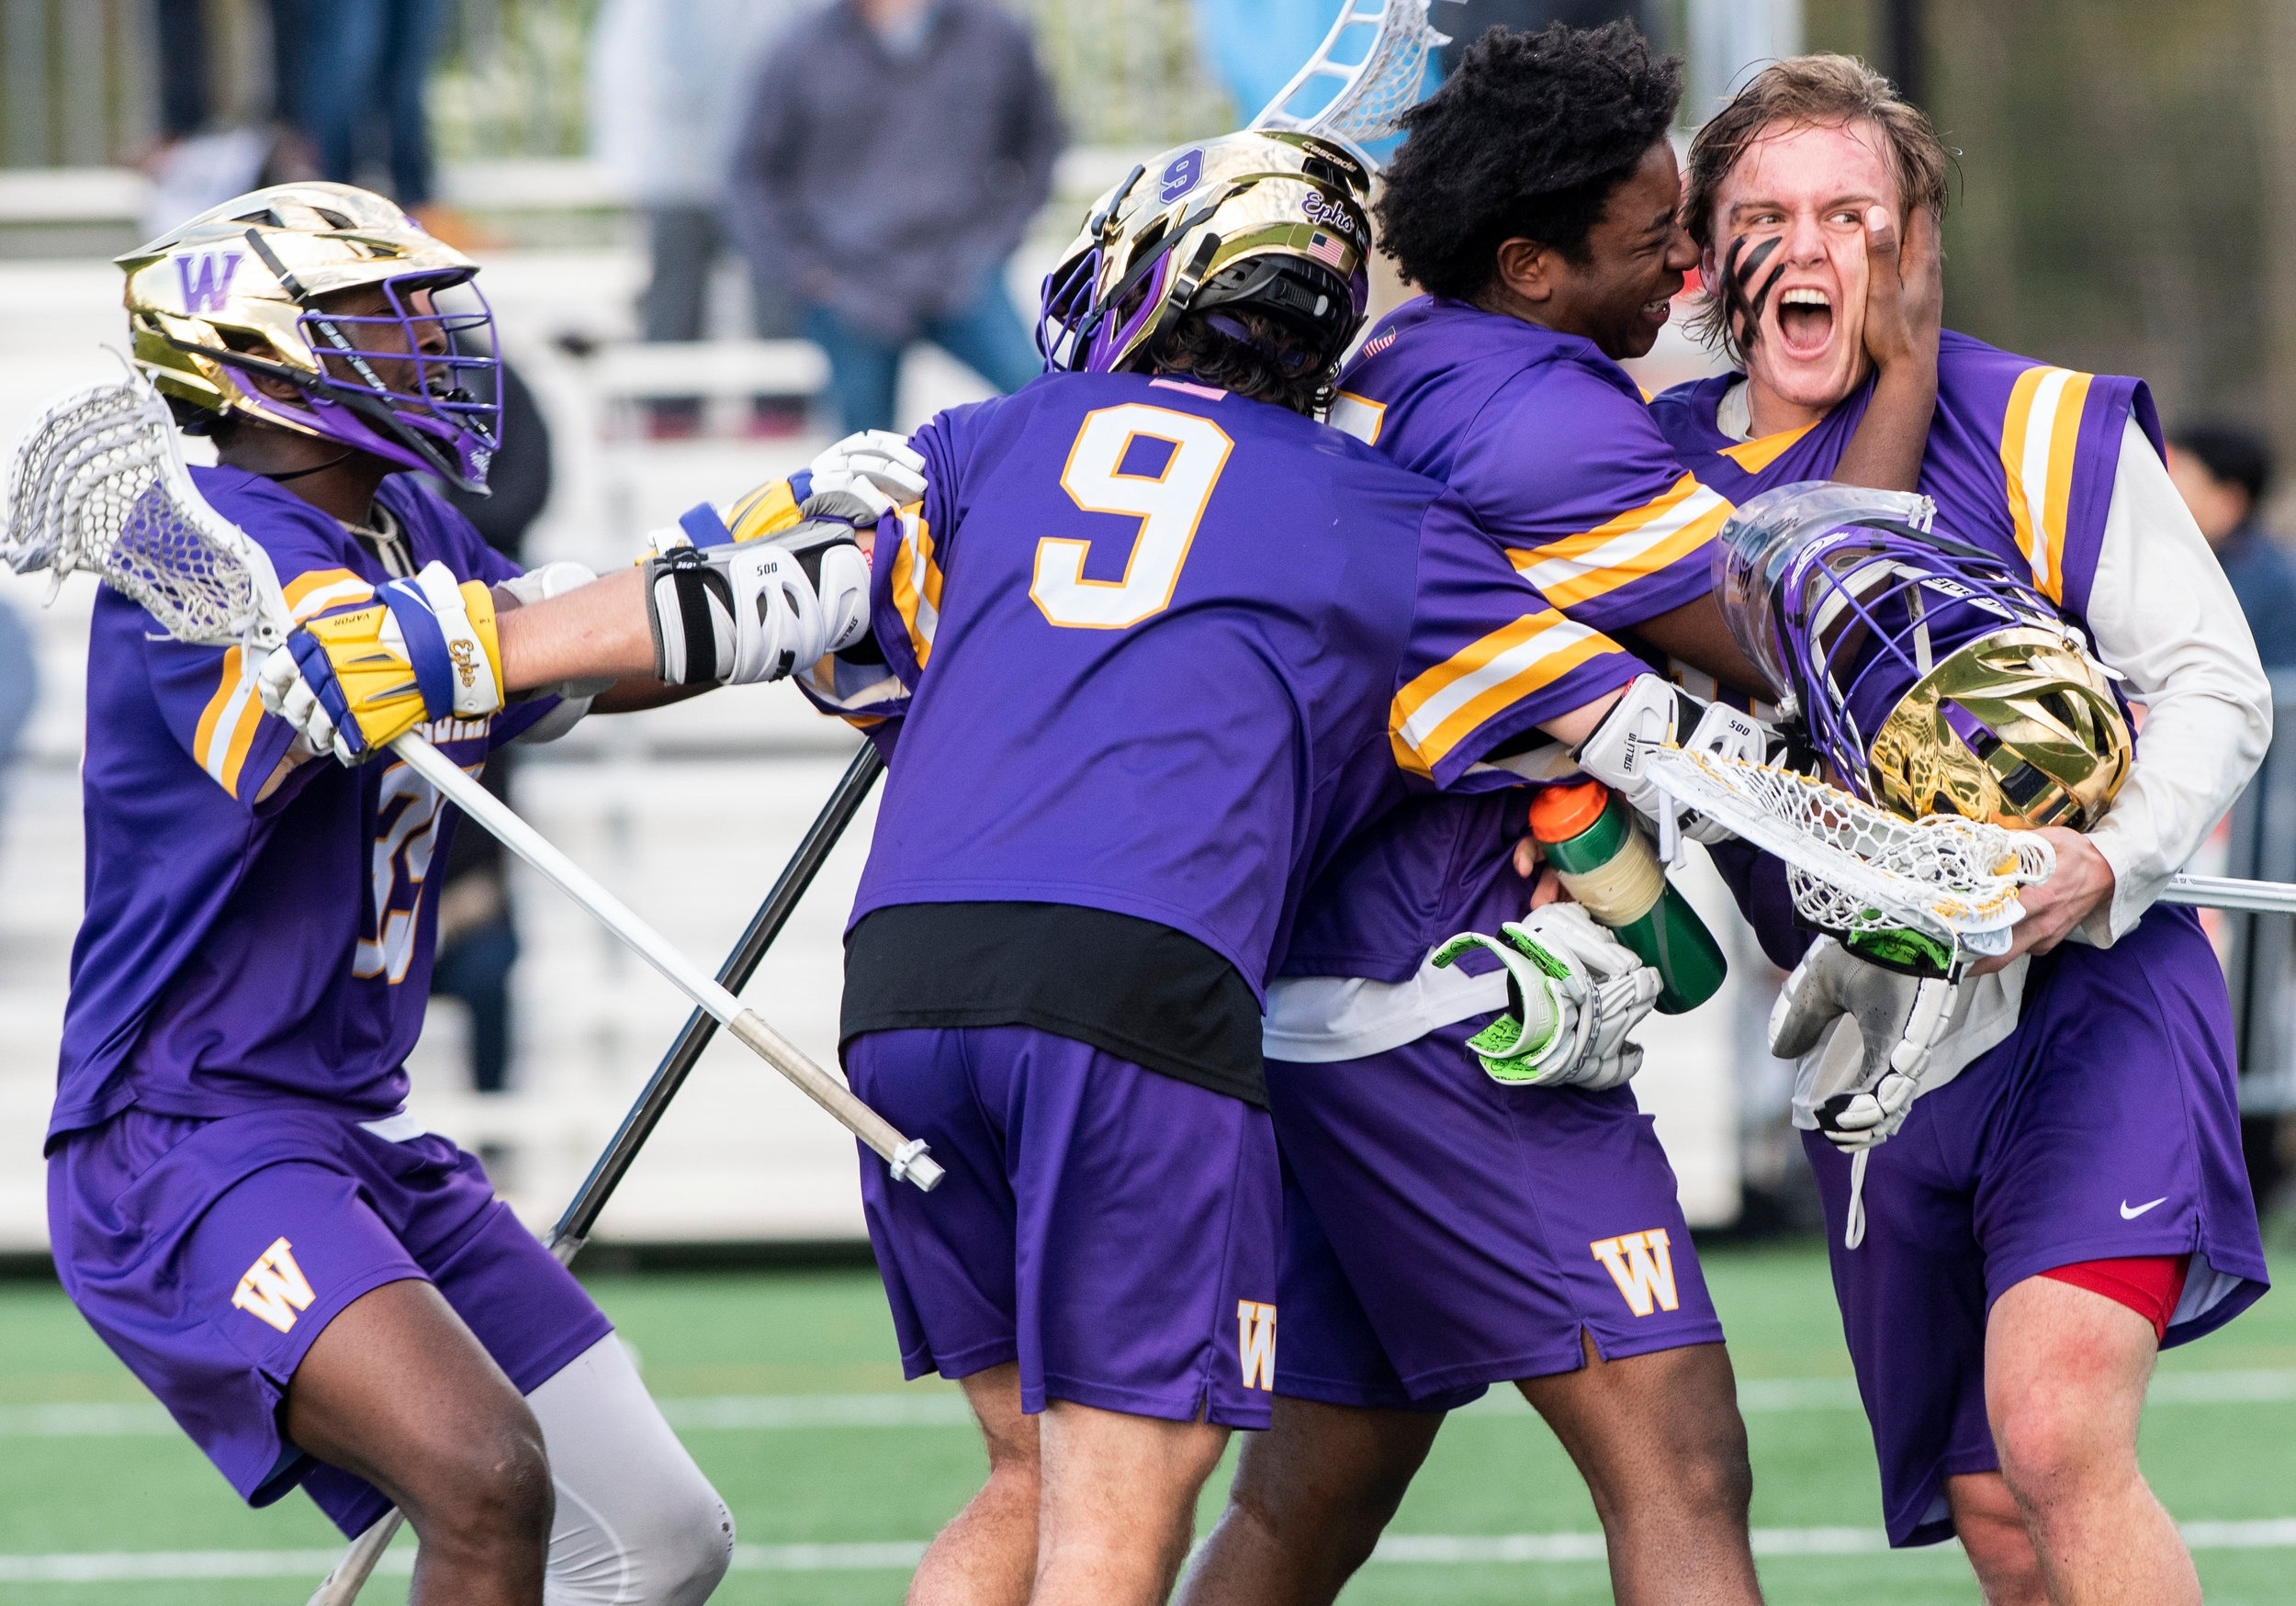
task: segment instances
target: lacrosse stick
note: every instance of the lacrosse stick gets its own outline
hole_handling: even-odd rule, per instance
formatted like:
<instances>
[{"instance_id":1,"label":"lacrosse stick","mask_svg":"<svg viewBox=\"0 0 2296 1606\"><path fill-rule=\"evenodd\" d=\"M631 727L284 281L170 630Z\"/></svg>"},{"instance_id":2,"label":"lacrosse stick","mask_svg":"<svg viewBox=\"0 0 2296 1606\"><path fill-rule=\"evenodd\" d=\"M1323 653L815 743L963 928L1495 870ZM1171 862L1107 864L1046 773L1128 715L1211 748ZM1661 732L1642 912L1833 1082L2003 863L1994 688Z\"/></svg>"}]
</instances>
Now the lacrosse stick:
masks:
<instances>
[{"instance_id":1,"label":"lacrosse stick","mask_svg":"<svg viewBox=\"0 0 2296 1606\"><path fill-rule=\"evenodd\" d=\"M1800 915L1818 928L1848 937L1912 928L1947 944L1955 954L1997 955L2009 951L2011 928L2022 915L2019 889L2045 881L2054 869L2054 852L2042 837L1948 814L1907 821L1814 778L1701 749L1667 748L1646 759L1650 781L1677 803L1713 819L1786 862L1790 894Z\"/></svg>"},{"instance_id":2,"label":"lacrosse stick","mask_svg":"<svg viewBox=\"0 0 2296 1606\"><path fill-rule=\"evenodd\" d=\"M36 418L18 443L10 468L7 520L0 553L18 573L49 568L51 598L67 574L86 570L147 610L169 637L190 644L241 646L243 675L286 639L293 625L267 554L207 503L188 477L169 409L150 384L131 372L128 378L62 397ZM921 1140L910 1140L687 960L621 902L421 736L411 732L390 745L409 767L583 907L710 1015L888 1162L894 1174L929 1191L943 1174Z\"/></svg>"},{"instance_id":3,"label":"lacrosse stick","mask_svg":"<svg viewBox=\"0 0 2296 1606\"><path fill-rule=\"evenodd\" d=\"M1345 143L1375 170L1379 164L1366 156L1365 148L1397 132L1402 114L1421 98L1428 51L1451 42L1429 24L1429 0L1343 0L1340 13L1318 50L1249 125L1250 129L1309 133ZM1351 62L1337 61L1344 41L1358 45L1362 53ZM1311 91L1326 82L1334 85L1320 99Z\"/></svg>"}]
</instances>

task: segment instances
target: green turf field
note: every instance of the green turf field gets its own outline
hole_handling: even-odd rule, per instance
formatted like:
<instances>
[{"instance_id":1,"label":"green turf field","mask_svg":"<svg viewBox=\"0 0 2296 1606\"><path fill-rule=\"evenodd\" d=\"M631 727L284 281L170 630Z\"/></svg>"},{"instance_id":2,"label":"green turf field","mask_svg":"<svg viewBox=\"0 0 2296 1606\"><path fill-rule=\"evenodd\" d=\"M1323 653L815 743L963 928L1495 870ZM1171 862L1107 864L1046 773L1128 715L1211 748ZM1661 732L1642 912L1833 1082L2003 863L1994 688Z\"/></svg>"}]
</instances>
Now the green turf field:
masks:
<instances>
[{"instance_id":1,"label":"green turf field","mask_svg":"<svg viewBox=\"0 0 2296 1606\"><path fill-rule=\"evenodd\" d=\"M743 1552L717 1600L814 1606L898 1600L906 1556L967 1498L983 1465L951 1389L901 1383L881 1294L865 1271L599 1279L592 1286L738 1519ZM332 1548L332 1532L298 1496L264 1512L245 1511L48 1285L0 1285L0 1603L70 1606L302 1603L316 1580L310 1555ZM1877 1490L1869 1443L1849 1387L1821 1252L1814 1248L1713 1252L1707 1271L1729 1329L1747 1404L1758 1483L1753 1515L1771 1601L1892 1606L1977 1600L1958 1552L1876 1553ZM2200 1524L2199 1568L2213 1603L2296 1600L2296 1304L2283 1295L2165 1363L2144 1442L2148 1473L2178 1520ZM1394 1525L1399 1555L1368 1567L1346 1599L1354 1602L1594 1602L1608 1600L1593 1511L1569 1463L1535 1417L1487 1407L1455 1417ZM403 1602L401 1578L380 1580L366 1600Z\"/></svg>"}]
</instances>

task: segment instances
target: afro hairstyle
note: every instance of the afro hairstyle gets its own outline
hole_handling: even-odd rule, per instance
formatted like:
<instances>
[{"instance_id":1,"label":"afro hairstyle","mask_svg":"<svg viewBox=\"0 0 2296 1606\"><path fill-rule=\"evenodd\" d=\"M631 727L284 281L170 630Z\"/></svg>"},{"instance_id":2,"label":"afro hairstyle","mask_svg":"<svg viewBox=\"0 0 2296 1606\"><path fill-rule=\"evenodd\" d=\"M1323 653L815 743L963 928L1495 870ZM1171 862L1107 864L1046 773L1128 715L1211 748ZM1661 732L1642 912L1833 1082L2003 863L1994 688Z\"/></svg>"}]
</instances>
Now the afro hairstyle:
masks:
<instances>
[{"instance_id":1,"label":"afro hairstyle","mask_svg":"<svg viewBox=\"0 0 2296 1606\"><path fill-rule=\"evenodd\" d=\"M1577 261L1614 190L1669 131L1682 93L1679 62L1657 57L1630 22L1619 21L1589 30L1556 24L1536 34L1493 28L1473 45L1436 93L1404 115L1407 138L1392 160L1377 208L1384 250L1415 285L1435 295L1467 299L1483 291L1493 278L1497 248L1510 237L1530 238Z\"/></svg>"}]
</instances>

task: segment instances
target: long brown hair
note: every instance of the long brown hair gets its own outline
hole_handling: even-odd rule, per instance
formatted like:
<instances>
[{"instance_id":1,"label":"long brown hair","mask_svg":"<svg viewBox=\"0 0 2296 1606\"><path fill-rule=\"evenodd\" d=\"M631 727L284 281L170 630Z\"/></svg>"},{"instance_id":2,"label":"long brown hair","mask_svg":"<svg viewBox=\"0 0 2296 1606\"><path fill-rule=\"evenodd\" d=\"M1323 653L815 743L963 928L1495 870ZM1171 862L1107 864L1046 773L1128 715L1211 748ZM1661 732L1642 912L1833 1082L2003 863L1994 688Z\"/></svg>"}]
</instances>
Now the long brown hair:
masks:
<instances>
[{"instance_id":1,"label":"long brown hair","mask_svg":"<svg viewBox=\"0 0 2296 1606\"><path fill-rule=\"evenodd\" d=\"M1863 122L1878 129L1888 148L1907 217L1918 206L1942 219L1953 158L1925 113L1901 98L1886 78L1851 56L1821 52L1782 60L1760 72L1698 130L1691 144L1685 191L1685 225L1703 253L1716 249L1715 213L1720 188L1736 164L1754 142L1780 128L1832 127ZM1721 298L1709 290L1691 327L1710 343L1719 341L1734 360L1739 357Z\"/></svg>"}]
</instances>

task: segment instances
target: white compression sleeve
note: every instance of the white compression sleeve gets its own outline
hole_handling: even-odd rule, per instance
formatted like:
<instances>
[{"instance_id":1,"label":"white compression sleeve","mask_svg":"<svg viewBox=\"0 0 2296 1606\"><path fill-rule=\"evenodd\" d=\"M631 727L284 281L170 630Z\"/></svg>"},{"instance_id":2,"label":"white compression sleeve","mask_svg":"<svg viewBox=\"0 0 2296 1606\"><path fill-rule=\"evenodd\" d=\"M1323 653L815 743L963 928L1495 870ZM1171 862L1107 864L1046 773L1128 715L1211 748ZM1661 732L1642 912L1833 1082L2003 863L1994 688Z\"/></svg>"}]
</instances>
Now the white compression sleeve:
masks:
<instances>
[{"instance_id":1,"label":"white compression sleeve","mask_svg":"<svg viewBox=\"0 0 2296 1606\"><path fill-rule=\"evenodd\" d=\"M2113 897L2081 927L2081 936L2103 946L2128 931L2236 799L2259 763L2271 735L2271 694L2249 631L2228 583L2147 437L2133 420L2127 426L2086 614L2100 657L2124 675L2132 698L2146 706L2134 766L2105 818L2088 836L2116 873Z\"/></svg>"},{"instance_id":2,"label":"white compression sleeve","mask_svg":"<svg viewBox=\"0 0 2296 1606\"><path fill-rule=\"evenodd\" d=\"M545 1606L701 1606L715 1589L732 1557L735 1527L726 1506L662 1417L617 1337L610 1333L526 1397L544 1433L557 1503L545 1584Z\"/></svg>"}]
</instances>

